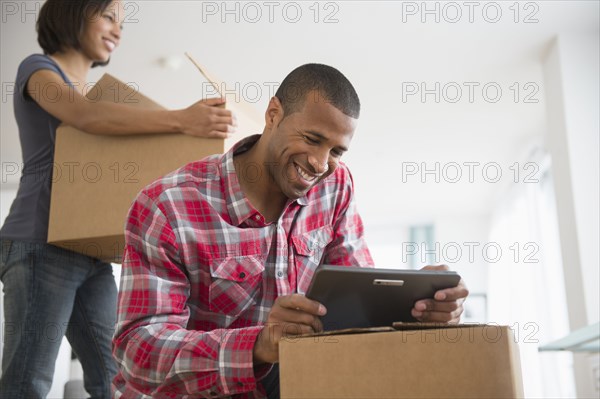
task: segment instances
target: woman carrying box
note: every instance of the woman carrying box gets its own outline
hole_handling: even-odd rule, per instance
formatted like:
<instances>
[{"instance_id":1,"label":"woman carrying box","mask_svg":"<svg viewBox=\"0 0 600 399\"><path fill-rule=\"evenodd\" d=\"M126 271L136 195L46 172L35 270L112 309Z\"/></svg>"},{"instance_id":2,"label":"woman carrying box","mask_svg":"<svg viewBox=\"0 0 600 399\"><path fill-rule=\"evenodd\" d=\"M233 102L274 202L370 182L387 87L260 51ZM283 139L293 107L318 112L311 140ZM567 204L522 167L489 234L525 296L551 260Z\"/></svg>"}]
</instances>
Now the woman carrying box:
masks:
<instances>
[{"instance_id":1,"label":"woman carrying box","mask_svg":"<svg viewBox=\"0 0 600 399\"><path fill-rule=\"evenodd\" d=\"M117 371L111 353L111 339L116 319L116 287L111 264L47 244L48 222L53 159L56 128L62 122L93 134L180 133L204 137L226 138L233 132L234 118L230 111L215 106L225 102L221 99L200 101L183 110L171 111L162 110L150 111L107 102L90 102L82 94L91 67L106 65L121 39L121 26L124 14L122 2L107 0L83 0L73 1L47 0L41 8L37 24L38 41L44 53L29 56L19 65L14 98L14 110L18 126L24 165L17 195L0 232L1 246L0 278L3 284L5 323L0 398L44 398L50 390L56 359L63 335L67 337L83 366L85 389L94 398L109 398L111 381ZM47 87L52 87L52 96L45 95Z\"/></svg>"}]
</instances>

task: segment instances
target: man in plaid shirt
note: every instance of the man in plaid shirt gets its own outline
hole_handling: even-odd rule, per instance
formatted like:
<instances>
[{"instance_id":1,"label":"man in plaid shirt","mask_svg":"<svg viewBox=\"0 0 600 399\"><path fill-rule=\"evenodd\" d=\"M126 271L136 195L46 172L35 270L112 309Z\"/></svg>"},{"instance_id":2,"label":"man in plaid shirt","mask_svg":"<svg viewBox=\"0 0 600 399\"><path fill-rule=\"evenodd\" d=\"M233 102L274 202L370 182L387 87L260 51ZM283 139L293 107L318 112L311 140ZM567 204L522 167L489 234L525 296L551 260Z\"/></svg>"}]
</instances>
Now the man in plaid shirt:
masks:
<instances>
[{"instance_id":1,"label":"man in plaid shirt","mask_svg":"<svg viewBox=\"0 0 600 399\"><path fill-rule=\"evenodd\" d=\"M351 83L337 69L319 64L307 64L296 69L287 76L268 105L263 134L245 138L224 155L215 155L187 165L148 186L138 195L129 212L126 229L126 244L119 297L118 322L113 344L113 353L120 367L114 386L116 398L255 397L278 395L277 374L272 369L278 358L278 342L280 337L320 331L322 327L319 317L326 313L324 306L303 296L319 263L371 267L373 262L363 237L363 225L355 206L351 173L339 158L348 150L360 112L359 99ZM459 319L466 290L462 284L456 288L439 291L434 298L417 302L412 314L420 320L454 322Z\"/></svg>"}]
</instances>

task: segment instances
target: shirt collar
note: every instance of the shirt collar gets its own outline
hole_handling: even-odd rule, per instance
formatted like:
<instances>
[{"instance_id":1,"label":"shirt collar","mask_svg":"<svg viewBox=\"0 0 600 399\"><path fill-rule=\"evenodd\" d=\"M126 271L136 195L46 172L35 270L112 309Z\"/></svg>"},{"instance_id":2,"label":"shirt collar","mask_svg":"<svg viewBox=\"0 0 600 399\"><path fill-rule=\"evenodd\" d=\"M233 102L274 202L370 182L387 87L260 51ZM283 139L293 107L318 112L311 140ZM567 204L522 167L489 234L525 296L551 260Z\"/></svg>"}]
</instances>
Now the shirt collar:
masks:
<instances>
[{"instance_id":1,"label":"shirt collar","mask_svg":"<svg viewBox=\"0 0 600 399\"><path fill-rule=\"evenodd\" d=\"M232 224L238 226L248 219L256 215L260 215L261 220L264 220L258 211L252 205L243 192L239 183L236 172L233 157L248 150L260 139L261 135L257 134L245 138L239 141L228 151L222 156L222 170L223 186L227 208ZM306 195L294 201L288 201L286 208L292 203L296 202L300 205L304 206L308 205L308 200Z\"/></svg>"}]
</instances>

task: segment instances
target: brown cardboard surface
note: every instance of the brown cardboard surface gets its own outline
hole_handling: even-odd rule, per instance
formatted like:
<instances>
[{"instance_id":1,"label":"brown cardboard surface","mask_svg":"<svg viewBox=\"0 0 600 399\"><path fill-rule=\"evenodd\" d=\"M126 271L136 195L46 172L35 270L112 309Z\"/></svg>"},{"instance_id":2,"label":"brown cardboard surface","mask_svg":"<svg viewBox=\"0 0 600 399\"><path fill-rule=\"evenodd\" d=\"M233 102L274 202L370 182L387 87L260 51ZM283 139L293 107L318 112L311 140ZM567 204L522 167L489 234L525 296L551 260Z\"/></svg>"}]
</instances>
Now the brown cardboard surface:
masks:
<instances>
[{"instance_id":1,"label":"brown cardboard surface","mask_svg":"<svg viewBox=\"0 0 600 399\"><path fill-rule=\"evenodd\" d=\"M224 140L199 138L180 134L159 134L116 136L88 134L69 126L62 125L57 129L49 225L48 242L53 244L108 261L120 261L124 245L124 227L128 210L134 198L141 189L158 178L190 162L224 151ZM157 109L162 107L106 73L86 96L95 101L111 101L149 109ZM240 124L240 128L245 129L245 115Z\"/></svg>"},{"instance_id":2,"label":"brown cardboard surface","mask_svg":"<svg viewBox=\"0 0 600 399\"><path fill-rule=\"evenodd\" d=\"M417 329L387 332L370 332L361 334L316 336L282 340L280 344L280 381L282 398L505 398L523 398L521 374L517 347L509 327L492 325L480 326L459 325L446 328Z\"/></svg>"}]
</instances>

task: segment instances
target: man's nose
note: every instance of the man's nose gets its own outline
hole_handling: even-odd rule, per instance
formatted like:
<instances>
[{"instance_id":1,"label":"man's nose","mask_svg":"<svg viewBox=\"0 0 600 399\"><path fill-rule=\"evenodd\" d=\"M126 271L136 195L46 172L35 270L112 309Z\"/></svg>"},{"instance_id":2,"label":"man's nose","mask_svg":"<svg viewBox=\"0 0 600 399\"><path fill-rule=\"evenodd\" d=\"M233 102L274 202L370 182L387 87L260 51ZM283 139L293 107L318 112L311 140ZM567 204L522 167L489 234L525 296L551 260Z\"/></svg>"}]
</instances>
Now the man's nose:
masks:
<instances>
[{"instance_id":1,"label":"man's nose","mask_svg":"<svg viewBox=\"0 0 600 399\"><path fill-rule=\"evenodd\" d=\"M309 162L310 166L313 168L314 173L320 175L325 173L329 170L328 157L329 156L318 156L314 155L309 157Z\"/></svg>"}]
</instances>

